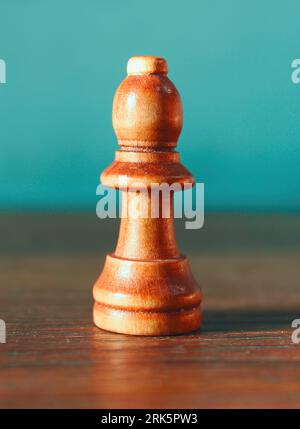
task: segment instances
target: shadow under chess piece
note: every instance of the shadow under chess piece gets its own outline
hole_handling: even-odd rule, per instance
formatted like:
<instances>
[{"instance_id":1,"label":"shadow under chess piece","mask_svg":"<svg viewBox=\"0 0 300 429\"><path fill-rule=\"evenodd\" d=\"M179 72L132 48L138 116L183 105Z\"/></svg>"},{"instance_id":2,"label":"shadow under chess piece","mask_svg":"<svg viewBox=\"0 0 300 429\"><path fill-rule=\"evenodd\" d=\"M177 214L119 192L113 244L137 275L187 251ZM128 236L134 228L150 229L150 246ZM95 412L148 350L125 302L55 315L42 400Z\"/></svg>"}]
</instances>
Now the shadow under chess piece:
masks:
<instances>
[{"instance_id":1,"label":"shadow under chess piece","mask_svg":"<svg viewBox=\"0 0 300 429\"><path fill-rule=\"evenodd\" d=\"M175 86L167 77L168 69L167 63L163 58L142 56L130 58L127 68L128 75L116 91L113 104L113 126L121 149L116 151L115 160L101 175L103 185L122 190L122 216L118 242L115 251L107 255L104 268L94 287L94 321L97 326L108 331L137 335L165 335L185 333L198 329L201 323L200 303L202 298L200 290L191 272L187 258L180 254L176 244L173 221L173 192L169 193L168 201L161 195L154 201L150 189L153 184L180 184L180 190L184 183L193 185L194 180L191 174L180 162L180 155L175 149L182 127L182 108L180 96ZM157 217L151 217L153 205L168 205L170 216L165 218L160 207ZM137 212L143 207L144 216L137 216L128 209L133 202Z\"/></svg>"}]
</instances>

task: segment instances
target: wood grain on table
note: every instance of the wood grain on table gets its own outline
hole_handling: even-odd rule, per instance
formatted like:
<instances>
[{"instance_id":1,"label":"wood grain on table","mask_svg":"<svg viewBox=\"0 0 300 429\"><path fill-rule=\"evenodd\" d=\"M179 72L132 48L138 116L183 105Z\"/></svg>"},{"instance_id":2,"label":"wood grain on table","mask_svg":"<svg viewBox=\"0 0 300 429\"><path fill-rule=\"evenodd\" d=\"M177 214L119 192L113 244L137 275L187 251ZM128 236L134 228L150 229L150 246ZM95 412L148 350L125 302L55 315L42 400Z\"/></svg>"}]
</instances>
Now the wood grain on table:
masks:
<instances>
[{"instance_id":1,"label":"wood grain on table","mask_svg":"<svg viewBox=\"0 0 300 429\"><path fill-rule=\"evenodd\" d=\"M184 230L182 221L178 227L178 241L184 253L189 255L194 273L202 286L204 294L204 324L201 331L186 335L170 337L133 337L101 331L92 325L92 285L102 266L105 253L113 249L116 241L117 226L115 222L97 219L94 214L6 214L0 216L0 318L7 322L7 344L0 344L0 408L149 408L300 407L300 346L291 342L291 321L300 317L300 221L298 215L264 215L208 214L204 229L197 231Z\"/></svg>"}]
</instances>

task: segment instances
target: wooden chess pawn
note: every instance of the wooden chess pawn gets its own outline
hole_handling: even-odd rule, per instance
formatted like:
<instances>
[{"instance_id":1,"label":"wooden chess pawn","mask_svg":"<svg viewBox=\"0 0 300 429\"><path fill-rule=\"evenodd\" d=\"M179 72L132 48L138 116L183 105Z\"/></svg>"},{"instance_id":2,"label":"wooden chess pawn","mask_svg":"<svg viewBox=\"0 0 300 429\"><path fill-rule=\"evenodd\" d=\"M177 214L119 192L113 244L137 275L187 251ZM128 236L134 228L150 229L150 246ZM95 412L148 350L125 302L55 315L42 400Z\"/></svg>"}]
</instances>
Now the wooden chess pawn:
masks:
<instances>
[{"instance_id":1,"label":"wooden chess pawn","mask_svg":"<svg viewBox=\"0 0 300 429\"><path fill-rule=\"evenodd\" d=\"M121 219L119 238L115 251L107 255L104 268L94 287L94 321L97 326L108 331L137 335L164 335L185 333L198 329L201 323L200 301L202 297L198 286L191 272L187 258L180 254L176 244L173 221L173 194L171 193L170 205L171 217L163 217L160 210L158 217L144 216L134 216L129 213ZM153 183L181 184L188 183L192 185L194 180L191 174L180 162L179 153L174 150L182 128L182 108L180 96L175 86L167 77L168 69L167 62L161 58L149 56L132 57L128 62L127 69L128 75L116 91L113 104L113 125L121 150L116 151L115 161L102 173L101 178L103 185L123 190L122 207L122 214L134 198L138 198L140 203L145 203L151 208L151 195L148 191ZM136 183L145 188L148 192L132 192Z\"/></svg>"}]
</instances>

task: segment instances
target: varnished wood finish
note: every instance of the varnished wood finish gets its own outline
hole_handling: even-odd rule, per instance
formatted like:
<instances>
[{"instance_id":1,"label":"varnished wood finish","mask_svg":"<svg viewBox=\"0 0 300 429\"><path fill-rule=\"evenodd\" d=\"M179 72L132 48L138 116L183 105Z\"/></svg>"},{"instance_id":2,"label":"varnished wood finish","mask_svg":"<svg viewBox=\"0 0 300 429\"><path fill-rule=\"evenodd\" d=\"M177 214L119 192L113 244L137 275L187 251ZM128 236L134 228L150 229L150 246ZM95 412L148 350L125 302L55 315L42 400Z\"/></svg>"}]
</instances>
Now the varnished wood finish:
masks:
<instances>
[{"instance_id":1,"label":"varnished wood finish","mask_svg":"<svg viewBox=\"0 0 300 429\"><path fill-rule=\"evenodd\" d=\"M300 257L300 216L208 214L204 229L200 233L183 230L180 221L177 235L179 241L189 254L193 270L205 285L204 322L200 333L171 337L141 337L113 334L94 327L91 315L92 303L89 285L97 276L107 246L113 245L118 229L117 222L97 220L94 213L88 215L22 214L0 216L0 317L7 322L7 344L0 344L0 407L99 408L138 407L175 408L204 407L215 408L300 407L300 346L291 343L291 321L300 317L299 261Z\"/></svg>"},{"instance_id":2,"label":"varnished wood finish","mask_svg":"<svg viewBox=\"0 0 300 429\"><path fill-rule=\"evenodd\" d=\"M179 154L173 150L177 143L182 127L182 108L179 94L172 82L167 77L168 68L165 59L154 57L134 57L129 60L127 68L128 75L116 91L113 104L113 125L121 150L116 152L115 161L101 174L101 180L104 185L123 190L122 212L128 215L122 218L118 243L115 251L107 256L104 268L94 287L94 322L100 328L119 333L139 335L164 335L185 333L198 329L202 319L200 308L202 297L200 290L192 274L187 258L180 253L177 247L174 231L172 202L163 197L155 203L168 206L171 214L170 218L164 218L161 211L158 218L151 218L151 209L153 198L150 194L150 185L155 184L193 184L194 179L191 174L180 162ZM146 214L136 206L138 217L125 210L138 195L126 187L137 187L145 191L138 196L140 207L146 207Z\"/></svg>"},{"instance_id":3,"label":"varnished wood finish","mask_svg":"<svg viewBox=\"0 0 300 429\"><path fill-rule=\"evenodd\" d=\"M177 230L178 241L190 255L191 265L196 276L201 276L206 291L204 303L204 321L202 330L188 335L163 337L141 337L113 334L94 327L91 315L92 303L89 285L96 277L103 262L106 248L113 245L117 234L118 224L111 221L101 221L92 213L88 215L22 214L0 216L0 317L7 322L7 344L0 344L0 407L98 408L139 407L169 408L204 407L215 408L300 407L300 346L291 343L291 320L300 317L299 261L300 257L300 216L208 214L204 230L197 232L183 230L180 221Z\"/></svg>"}]
</instances>

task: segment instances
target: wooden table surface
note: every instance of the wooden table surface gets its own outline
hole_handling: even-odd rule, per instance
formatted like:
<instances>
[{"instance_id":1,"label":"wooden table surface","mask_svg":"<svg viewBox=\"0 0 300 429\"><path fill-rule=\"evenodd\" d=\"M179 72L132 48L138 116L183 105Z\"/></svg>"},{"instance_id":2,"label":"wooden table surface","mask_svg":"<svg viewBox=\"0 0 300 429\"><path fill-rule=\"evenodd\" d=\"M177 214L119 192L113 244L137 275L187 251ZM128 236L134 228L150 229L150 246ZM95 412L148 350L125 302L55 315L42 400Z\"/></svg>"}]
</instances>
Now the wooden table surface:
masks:
<instances>
[{"instance_id":1,"label":"wooden table surface","mask_svg":"<svg viewBox=\"0 0 300 429\"><path fill-rule=\"evenodd\" d=\"M189 255L194 273L201 284L204 292L204 324L201 331L182 336L149 338L120 335L102 331L92 325L92 285L100 271L105 253L113 249L117 230L115 222L97 219L93 214L66 214L0 215L0 318L7 322L7 344L0 344L0 408L11 408L133 408L300 407L300 346L291 342L291 321L300 317L300 221L297 215L242 215L228 214L208 215L204 229L197 231L184 230L181 223L178 229L178 240L184 252Z\"/></svg>"}]
</instances>

